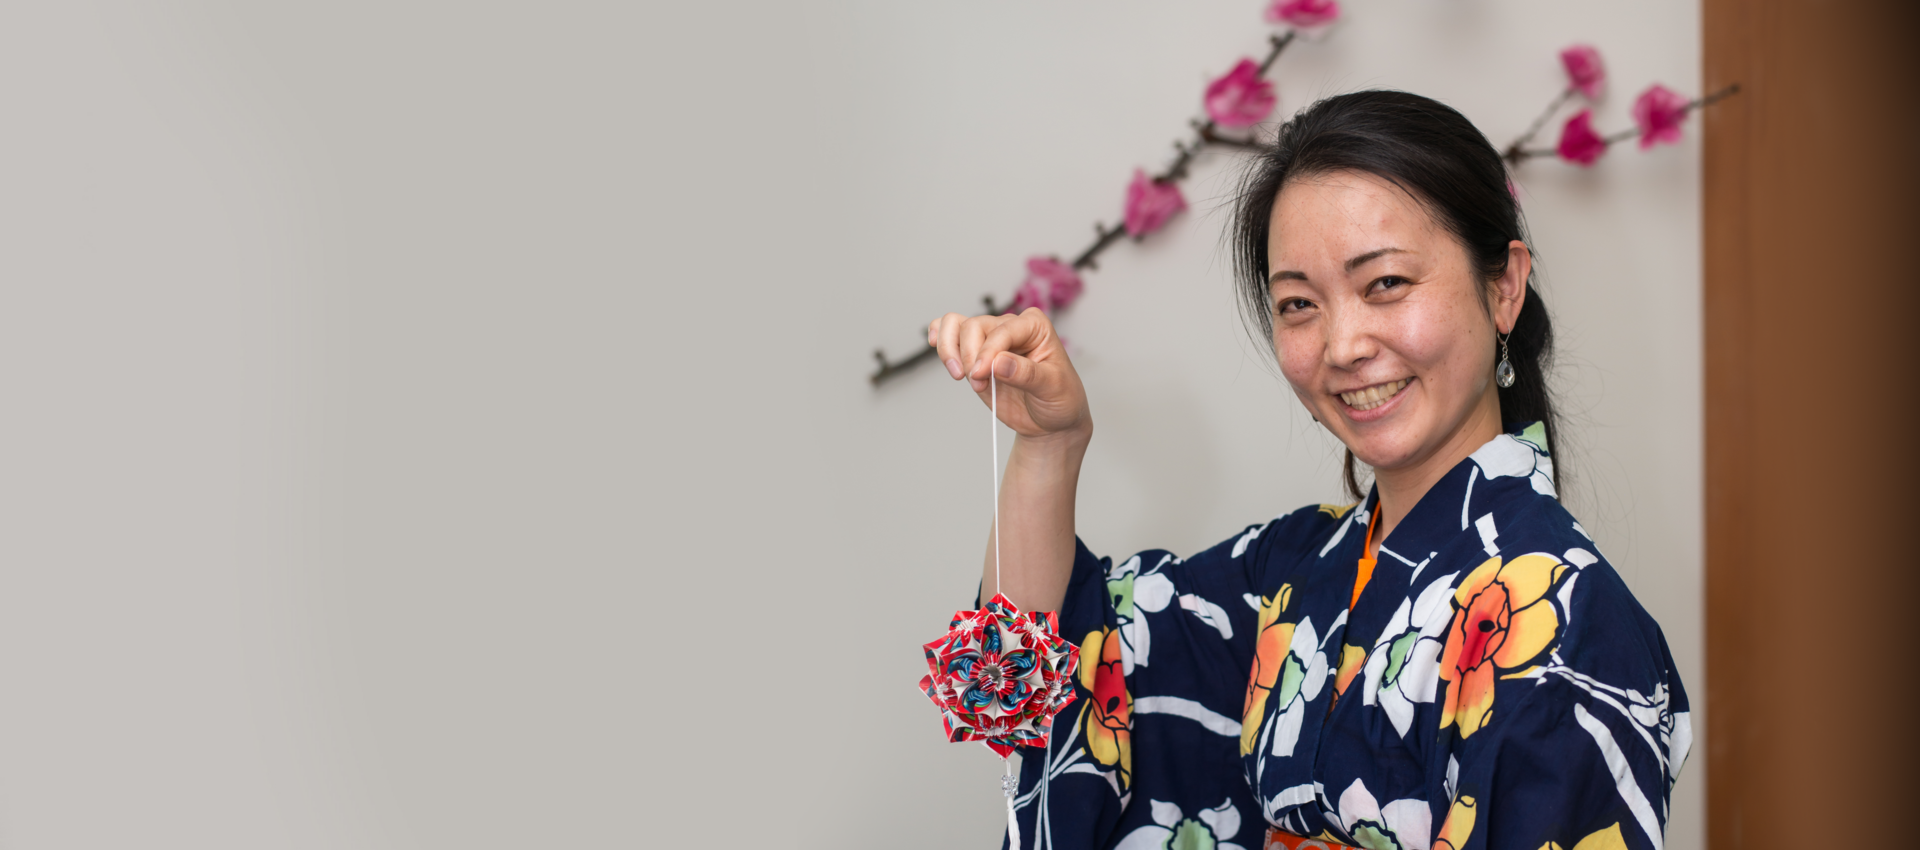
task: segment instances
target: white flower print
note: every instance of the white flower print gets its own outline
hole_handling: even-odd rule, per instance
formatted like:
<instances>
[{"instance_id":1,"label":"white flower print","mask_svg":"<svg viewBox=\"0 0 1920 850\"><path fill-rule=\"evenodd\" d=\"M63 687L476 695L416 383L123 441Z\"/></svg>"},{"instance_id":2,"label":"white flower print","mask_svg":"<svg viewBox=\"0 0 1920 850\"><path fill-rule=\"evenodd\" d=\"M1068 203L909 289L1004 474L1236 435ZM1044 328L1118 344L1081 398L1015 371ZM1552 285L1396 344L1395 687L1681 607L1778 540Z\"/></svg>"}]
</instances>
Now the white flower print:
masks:
<instances>
[{"instance_id":1,"label":"white flower print","mask_svg":"<svg viewBox=\"0 0 1920 850\"><path fill-rule=\"evenodd\" d=\"M1318 648L1320 641L1310 617L1303 619L1295 629L1281 673L1276 692L1280 705L1271 754L1282 757L1292 756L1299 736L1308 703L1317 698L1329 677L1330 667L1326 654Z\"/></svg>"},{"instance_id":2,"label":"white flower print","mask_svg":"<svg viewBox=\"0 0 1920 850\"><path fill-rule=\"evenodd\" d=\"M1416 703L1431 703L1435 699L1439 675L1438 659L1444 645L1444 635L1451 621L1452 609L1448 604L1453 582L1460 573L1456 572L1435 579L1415 598L1404 599L1370 652L1364 670L1363 705L1380 705L1403 738L1410 730Z\"/></svg>"},{"instance_id":3,"label":"white flower print","mask_svg":"<svg viewBox=\"0 0 1920 850\"><path fill-rule=\"evenodd\" d=\"M1122 668L1125 675L1131 676L1137 666L1148 666L1151 648L1151 632L1145 613L1163 611L1174 597L1174 586L1171 580L1159 571L1173 558L1166 556L1150 570L1140 572L1141 559L1137 555L1108 570L1107 583L1109 599L1116 613L1122 644Z\"/></svg>"},{"instance_id":4,"label":"white flower print","mask_svg":"<svg viewBox=\"0 0 1920 850\"><path fill-rule=\"evenodd\" d=\"M1534 445L1506 433L1488 442L1470 456L1485 478L1512 477L1527 477L1536 493L1558 498L1553 485L1553 469L1551 459L1538 451Z\"/></svg>"},{"instance_id":5,"label":"white flower print","mask_svg":"<svg viewBox=\"0 0 1920 850\"><path fill-rule=\"evenodd\" d=\"M1155 824L1139 827L1115 845L1116 850L1247 850L1243 846L1232 842L1241 829L1241 816L1229 798L1217 807L1199 811L1194 818L1186 818L1177 804L1149 799L1151 816Z\"/></svg>"},{"instance_id":6,"label":"white flower print","mask_svg":"<svg viewBox=\"0 0 1920 850\"><path fill-rule=\"evenodd\" d=\"M1429 850L1432 833L1431 810L1425 800L1413 799L1395 800L1381 807L1361 780L1357 779L1339 796L1337 821L1356 846L1377 850Z\"/></svg>"},{"instance_id":7,"label":"white flower print","mask_svg":"<svg viewBox=\"0 0 1920 850\"><path fill-rule=\"evenodd\" d=\"M1231 622L1225 609L1218 605L1195 594L1189 593L1180 596L1179 601L1182 608L1189 611L1202 622L1219 632L1223 640L1231 640L1233 633Z\"/></svg>"}]
</instances>

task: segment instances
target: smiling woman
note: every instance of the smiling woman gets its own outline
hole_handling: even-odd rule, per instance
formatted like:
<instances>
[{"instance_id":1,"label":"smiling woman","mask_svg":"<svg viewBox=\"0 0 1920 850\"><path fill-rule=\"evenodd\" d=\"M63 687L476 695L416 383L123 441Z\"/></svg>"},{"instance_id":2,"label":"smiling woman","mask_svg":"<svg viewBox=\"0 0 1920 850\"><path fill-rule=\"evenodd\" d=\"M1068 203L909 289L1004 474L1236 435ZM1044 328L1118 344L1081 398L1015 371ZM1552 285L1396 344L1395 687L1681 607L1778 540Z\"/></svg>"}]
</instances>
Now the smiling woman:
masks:
<instances>
[{"instance_id":1,"label":"smiling woman","mask_svg":"<svg viewBox=\"0 0 1920 850\"><path fill-rule=\"evenodd\" d=\"M1479 444L1499 431L1501 421L1540 421L1550 444L1558 433L1547 376L1553 336L1548 310L1531 283L1532 259L1523 219L1507 184L1504 167L1477 129L1451 109L1429 99L1397 92L1367 92L1332 101L1289 122L1279 143L1250 172L1242 197L1270 199L1285 193L1284 203L1241 203L1235 226L1235 263L1245 317L1282 356L1282 368L1307 369L1315 360L1325 366L1316 379L1377 394L1381 387L1414 375L1355 385L1351 364L1364 363L1370 378L1420 361L1430 383L1443 363L1456 385L1433 389L1439 397L1474 406L1471 418L1454 409L1429 413L1469 424L1466 433L1440 433L1431 427L1357 428L1386 416L1372 413L1379 399L1359 397L1347 404L1370 416L1341 417L1310 392L1301 401L1347 445L1344 480L1352 498L1361 498L1355 457L1381 472L1401 468L1411 459L1431 457L1437 446L1406 446L1412 434ZM1391 339L1384 363L1371 350L1339 350L1328 346L1378 345ZM1493 365L1496 352L1509 371L1495 389ZM1287 373L1297 393L1314 378ZM1324 269L1311 277L1304 266L1317 260ZM1350 253L1339 256L1313 256L1336 248ZM1389 516L1397 499L1386 493ZM1365 222L1368 228L1333 226Z\"/></svg>"},{"instance_id":2,"label":"smiling woman","mask_svg":"<svg viewBox=\"0 0 1920 850\"><path fill-rule=\"evenodd\" d=\"M1306 506L1185 559L1155 549L1117 563L1092 555L1074 534L1075 487L1093 427L1087 396L1046 315L942 317L927 330L950 374L986 399L997 377L998 416L1018 434L1002 490L1001 587L989 561L982 594L1004 593L1023 609L1060 609L1061 635L1097 654L1049 746L1022 759L1021 831L1046 847L1313 847L1426 848L1662 847L1670 792L1692 741L1689 704L1661 632L1557 497L1551 394L1545 383L1552 325L1531 281L1532 255L1497 152L1461 114L1430 99L1398 92L1364 92L1325 99L1287 122L1244 183L1233 235L1243 304L1298 400L1348 448L1347 483L1358 504ZM1374 486L1361 493L1355 460L1373 469Z\"/></svg>"}]
</instances>

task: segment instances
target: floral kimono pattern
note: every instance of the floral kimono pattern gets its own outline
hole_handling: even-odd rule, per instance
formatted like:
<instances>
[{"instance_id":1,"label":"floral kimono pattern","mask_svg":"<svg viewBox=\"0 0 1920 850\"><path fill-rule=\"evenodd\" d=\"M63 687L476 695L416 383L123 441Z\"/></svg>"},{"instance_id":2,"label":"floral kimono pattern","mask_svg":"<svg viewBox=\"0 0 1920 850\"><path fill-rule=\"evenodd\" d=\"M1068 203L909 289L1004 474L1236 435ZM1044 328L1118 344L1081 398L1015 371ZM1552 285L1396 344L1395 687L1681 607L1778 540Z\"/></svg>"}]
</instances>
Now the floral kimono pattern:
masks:
<instances>
[{"instance_id":1,"label":"floral kimono pattern","mask_svg":"<svg viewBox=\"0 0 1920 850\"><path fill-rule=\"evenodd\" d=\"M1492 439L1438 482L1380 544L1376 568L1355 603L1352 595L1376 493L1354 507L1311 506L1251 528L1189 559L1149 550L1116 564L1079 547L1060 621L1062 636L1081 645L1077 701L1059 716L1049 747L1023 749L1017 810L1027 847L1202 850L1319 849L1344 845L1382 850L1660 850L1671 790L1691 743L1688 703L1663 636L1583 529L1557 502L1543 430L1536 424Z\"/></svg>"}]
</instances>

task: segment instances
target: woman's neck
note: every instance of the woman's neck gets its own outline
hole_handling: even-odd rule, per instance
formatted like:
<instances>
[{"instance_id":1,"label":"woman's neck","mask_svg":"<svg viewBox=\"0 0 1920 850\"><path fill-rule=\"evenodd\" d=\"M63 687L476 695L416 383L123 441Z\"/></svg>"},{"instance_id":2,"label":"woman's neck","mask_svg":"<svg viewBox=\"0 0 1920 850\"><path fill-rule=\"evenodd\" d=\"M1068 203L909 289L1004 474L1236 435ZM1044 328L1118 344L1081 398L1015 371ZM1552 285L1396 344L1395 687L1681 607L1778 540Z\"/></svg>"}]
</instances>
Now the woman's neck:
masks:
<instances>
[{"instance_id":1,"label":"woman's neck","mask_svg":"<svg viewBox=\"0 0 1920 850\"><path fill-rule=\"evenodd\" d=\"M1396 469L1375 469L1375 484L1380 496L1376 510L1380 512L1377 529L1366 557L1373 558L1381 541L1388 537L1396 526L1440 479L1479 448L1503 433L1497 397L1489 387L1487 398L1475 408L1447 440L1421 460Z\"/></svg>"}]
</instances>

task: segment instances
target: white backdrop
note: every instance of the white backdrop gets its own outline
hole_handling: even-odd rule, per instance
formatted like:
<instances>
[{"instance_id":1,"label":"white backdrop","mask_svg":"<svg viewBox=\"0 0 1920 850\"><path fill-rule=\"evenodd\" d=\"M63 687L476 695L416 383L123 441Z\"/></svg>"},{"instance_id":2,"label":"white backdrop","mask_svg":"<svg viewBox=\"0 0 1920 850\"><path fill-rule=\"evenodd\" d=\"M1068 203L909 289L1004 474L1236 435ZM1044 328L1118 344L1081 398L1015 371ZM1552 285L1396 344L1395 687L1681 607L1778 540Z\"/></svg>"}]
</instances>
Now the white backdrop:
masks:
<instances>
[{"instance_id":1,"label":"white backdrop","mask_svg":"<svg viewBox=\"0 0 1920 850\"><path fill-rule=\"evenodd\" d=\"M1029 253L1077 251L1095 219L1112 220L1131 169L1163 165L1209 78L1265 46L1258 0L704 4L369 2L13 2L0 9L0 371L7 401L0 428L0 847L195 847L990 846L999 827L998 763L981 748L948 745L914 684L924 643L971 594L987 521L985 413L933 367L871 390L871 348L908 354L928 318L1010 292ZM1591 170L1535 161L1518 175L1561 333L1574 475L1569 501L1667 631L1701 723L1699 149L1694 136L1678 148L1618 149ZM1097 430L1081 492L1082 533L1097 551L1194 550L1290 508L1337 496L1337 457L1238 327L1219 239L1234 159L1213 155L1186 187L1195 209L1146 244L1116 246L1062 325L1093 399ZM1631 96L1650 81L1698 91L1698 8L1664 1L1350 0L1347 21L1322 43L1296 45L1278 64L1283 111L1356 87L1401 87L1452 102L1503 145L1561 86L1554 52L1577 39L1600 46L1614 78L1599 124L1624 128ZM1677 788L1669 847L1702 847L1700 759Z\"/></svg>"}]
</instances>

